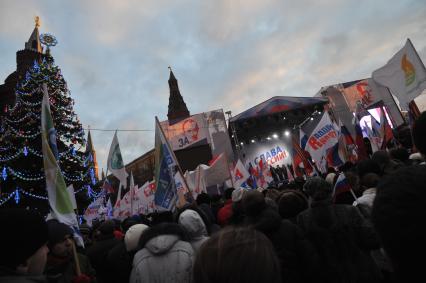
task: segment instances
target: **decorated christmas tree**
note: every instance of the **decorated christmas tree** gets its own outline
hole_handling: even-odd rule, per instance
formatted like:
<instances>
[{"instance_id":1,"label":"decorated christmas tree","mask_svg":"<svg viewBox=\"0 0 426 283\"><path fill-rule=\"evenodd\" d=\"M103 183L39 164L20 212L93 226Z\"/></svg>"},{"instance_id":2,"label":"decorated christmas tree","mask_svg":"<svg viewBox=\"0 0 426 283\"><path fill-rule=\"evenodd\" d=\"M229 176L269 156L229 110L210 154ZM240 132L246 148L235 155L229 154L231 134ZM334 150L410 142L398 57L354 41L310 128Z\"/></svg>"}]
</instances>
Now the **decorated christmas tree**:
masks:
<instances>
[{"instance_id":1,"label":"decorated christmas tree","mask_svg":"<svg viewBox=\"0 0 426 283\"><path fill-rule=\"evenodd\" d=\"M77 202L81 204L80 210L84 209L85 205L89 202L94 193L92 186L97 182L93 164L93 156L85 148L84 130L76 114L73 109L74 101L71 97L65 80L59 67L55 65L54 60L49 51L49 46L53 46L57 43L52 35L41 35L42 41L47 46L47 50L39 59L34 61L33 65L26 73L23 79L18 82L15 89L16 99L14 106L10 108L2 119L0 131L0 155L1 193L0 206L21 206L47 213L49 209L47 197L41 142L41 104L43 95L42 88L43 84L47 85L54 126L56 131L57 159L65 180L68 186L72 184L74 188Z\"/></svg>"}]
</instances>

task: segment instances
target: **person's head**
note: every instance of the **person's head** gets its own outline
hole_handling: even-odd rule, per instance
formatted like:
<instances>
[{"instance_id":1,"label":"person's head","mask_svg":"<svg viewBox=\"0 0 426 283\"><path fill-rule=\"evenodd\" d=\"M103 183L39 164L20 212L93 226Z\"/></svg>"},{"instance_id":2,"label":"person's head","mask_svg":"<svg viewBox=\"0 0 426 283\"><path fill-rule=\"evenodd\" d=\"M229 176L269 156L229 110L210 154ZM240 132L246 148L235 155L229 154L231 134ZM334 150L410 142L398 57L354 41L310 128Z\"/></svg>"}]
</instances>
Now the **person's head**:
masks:
<instances>
[{"instance_id":1,"label":"person's head","mask_svg":"<svg viewBox=\"0 0 426 283\"><path fill-rule=\"evenodd\" d=\"M340 172L346 172L352 170L355 165L352 162L348 161L346 162L338 168Z\"/></svg>"},{"instance_id":2,"label":"person's head","mask_svg":"<svg viewBox=\"0 0 426 283\"><path fill-rule=\"evenodd\" d=\"M384 249L391 261L394 269L397 275L402 278L406 278L406 282L412 282L406 277L423 274L423 260L418 260L423 257L426 252L426 231L423 224L426 217L426 192L425 188L426 180L426 166L419 165L402 168L396 171L382 180L378 186L377 192L373 206L372 215L372 221L382 243Z\"/></svg>"},{"instance_id":3,"label":"person's head","mask_svg":"<svg viewBox=\"0 0 426 283\"><path fill-rule=\"evenodd\" d=\"M409 153L407 149L405 148L400 147L398 148L392 149L390 152L390 157L395 160L399 161L405 164L408 163L409 159Z\"/></svg>"},{"instance_id":4,"label":"person's head","mask_svg":"<svg viewBox=\"0 0 426 283\"><path fill-rule=\"evenodd\" d=\"M327 183L328 183L332 186L334 186L335 178L336 180L335 176L336 178L336 173L328 173L325 179Z\"/></svg>"},{"instance_id":5,"label":"person's head","mask_svg":"<svg viewBox=\"0 0 426 283\"><path fill-rule=\"evenodd\" d=\"M178 224L182 225L184 227L188 234L192 239L203 236L208 236L208 233L207 228L201 216L195 211L191 209L187 209L181 213L178 218Z\"/></svg>"},{"instance_id":6,"label":"person's head","mask_svg":"<svg viewBox=\"0 0 426 283\"><path fill-rule=\"evenodd\" d=\"M144 230L145 230L150 227L146 226L148 225L140 224L135 224L128 229L125 235L124 240L125 245L126 249L128 252L132 252L136 250L137 249L140 237Z\"/></svg>"},{"instance_id":7,"label":"person's head","mask_svg":"<svg viewBox=\"0 0 426 283\"><path fill-rule=\"evenodd\" d=\"M117 224L115 221L111 220L108 220L104 222L99 226L98 230L102 236L113 236L113 232L115 231Z\"/></svg>"},{"instance_id":8,"label":"person's head","mask_svg":"<svg viewBox=\"0 0 426 283\"><path fill-rule=\"evenodd\" d=\"M242 203L242 208L244 213L249 216L254 216L258 215L266 208L266 204L264 195L260 192L256 190L251 190L246 192L245 192L242 198L241 205Z\"/></svg>"},{"instance_id":9,"label":"person's head","mask_svg":"<svg viewBox=\"0 0 426 283\"><path fill-rule=\"evenodd\" d=\"M276 201L280 195L280 192L276 189L267 189L265 194L264 193L265 197L266 197L273 200L274 201Z\"/></svg>"},{"instance_id":10,"label":"person's head","mask_svg":"<svg viewBox=\"0 0 426 283\"><path fill-rule=\"evenodd\" d=\"M231 187L232 188L227 188L224 192L224 194L225 200L228 200L232 198L233 191L235 190L235 189Z\"/></svg>"},{"instance_id":11,"label":"person's head","mask_svg":"<svg viewBox=\"0 0 426 283\"><path fill-rule=\"evenodd\" d=\"M370 173L374 173L380 176L382 173L381 167L380 166L377 162L377 161L370 159L366 159L358 162L357 167L358 176L361 178L366 174Z\"/></svg>"},{"instance_id":12,"label":"person's head","mask_svg":"<svg viewBox=\"0 0 426 283\"><path fill-rule=\"evenodd\" d=\"M380 176L374 173L367 173L361 178L360 183L362 189L376 188L379 183L380 179Z\"/></svg>"},{"instance_id":13,"label":"person's head","mask_svg":"<svg viewBox=\"0 0 426 283\"><path fill-rule=\"evenodd\" d=\"M382 175L386 175L390 174L401 166L401 164L391 160L390 156L387 151L383 150L379 150L381 151L376 151L372 156L372 160L376 161L379 165L381 169L382 173Z\"/></svg>"},{"instance_id":14,"label":"person's head","mask_svg":"<svg viewBox=\"0 0 426 283\"><path fill-rule=\"evenodd\" d=\"M217 282L228 283L235 283L242 282L246 283L255 282L281 282L280 271L280 265L270 240L262 233L253 229L245 228L237 228L232 227L226 228L215 234L201 246L200 250L195 260L193 271L194 283L213 283Z\"/></svg>"},{"instance_id":15,"label":"person's head","mask_svg":"<svg viewBox=\"0 0 426 283\"><path fill-rule=\"evenodd\" d=\"M303 188L303 189L308 195L312 200L317 201L325 200L329 198L331 198L332 190L332 186L323 179L319 177L314 177L307 180Z\"/></svg>"},{"instance_id":16,"label":"person's head","mask_svg":"<svg viewBox=\"0 0 426 283\"><path fill-rule=\"evenodd\" d=\"M72 229L68 226L55 220L50 220L47 222L48 228L48 233L49 237L48 246L50 250L50 254L59 257L66 257L71 255L72 253L73 237L73 233Z\"/></svg>"},{"instance_id":17,"label":"person's head","mask_svg":"<svg viewBox=\"0 0 426 283\"><path fill-rule=\"evenodd\" d=\"M199 194L197 197L196 201L197 205L200 205L204 203L208 205L212 204L211 203L211 198L209 194L202 192L204 193Z\"/></svg>"},{"instance_id":18,"label":"person's head","mask_svg":"<svg viewBox=\"0 0 426 283\"><path fill-rule=\"evenodd\" d=\"M414 123L412 133L414 143L417 149L422 155L426 155L426 134L425 136L426 130L426 111L422 113Z\"/></svg>"},{"instance_id":19,"label":"person's head","mask_svg":"<svg viewBox=\"0 0 426 283\"><path fill-rule=\"evenodd\" d=\"M279 213L283 219L289 219L297 216L301 212L308 208L308 201L304 194L298 191L294 190L285 190L280 196L277 202L279 209Z\"/></svg>"},{"instance_id":20,"label":"person's head","mask_svg":"<svg viewBox=\"0 0 426 283\"><path fill-rule=\"evenodd\" d=\"M39 275L43 273L47 258L47 254L49 250L47 246L48 236L48 230L47 225L43 218L34 212L22 209L7 208L0 210L0 223L2 227L2 231L0 234L0 266L21 273L35 275Z\"/></svg>"}]
</instances>

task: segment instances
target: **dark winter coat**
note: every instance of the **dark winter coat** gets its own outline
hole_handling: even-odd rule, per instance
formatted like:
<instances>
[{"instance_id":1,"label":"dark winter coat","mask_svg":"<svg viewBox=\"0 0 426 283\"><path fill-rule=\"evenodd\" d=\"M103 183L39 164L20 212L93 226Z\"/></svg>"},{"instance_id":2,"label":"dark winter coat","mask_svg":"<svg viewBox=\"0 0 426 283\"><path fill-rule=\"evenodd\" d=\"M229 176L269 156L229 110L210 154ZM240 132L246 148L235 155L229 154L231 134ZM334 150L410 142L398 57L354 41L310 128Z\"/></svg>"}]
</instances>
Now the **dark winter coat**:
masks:
<instances>
[{"instance_id":1,"label":"dark winter coat","mask_svg":"<svg viewBox=\"0 0 426 283\"><path fill-rule=\"evenodd\" d=\"M244 220L244 224L262 232L270 239L273 245L281 264L281 273L284 282L310 282L314 278L312 270L315 265L315 258L312 252L312 247L308 241L303 236L299 228L288 220L282 220L277 211L269 207L265 207L258 215L249 217L247 215Z\"/></svg>"},{"instance_id":2,"label":"dark winter coat","mask_svg":"<svg viewBox=\"0 0 426 283\"><path fill-rule=\"evenodd\" d=\"M377 282L381 279L379 271L368 252L379 247L379 243L377 237L371 224L362 216L357 208L349 205L333 205L330 200L312 203L310 208L304 211L298 215L297 222L300 227L308 239L312 242L319 257L319 273L316 275L319 282Z\"/></svg>"},{"instance_id":3,"label":"dark winter coat","mask_svg":"<svg viewBox=\"0 0 426 283\"><path fill-rule=\"evenodd\" d=\"M107 260L108 264L111 269L112 273L112 282L129 282L129 279L132 268L132 264L134 252L128 252L126 249L125 243L122 241L119 243L108 252Z\"/></svg>"},{"instance_id":4,"label":"dark winter coat","mask_svg":"<svg viewBox=\"0 0 426 283\"><path fill-rule=\"evenodd\" d=\"M140 242L141 249L135 254L133 262L133 267L130 278L130 283L155 282L159 283L164 282L191 282L192 274L192 270L194 259L194 252L188 241L188 237L184 229L177 224L171 223L162 223L147 230L141 235Z\"/></svg>"},{"instance_id":5,"label":"dark winter coat","mask_svg":"<svg viewBox=\"0 0 426 283\"><path fill-rule=\"evenodd\" d=\"M112 279L112 272L111 268L109 268L107 260L107 256L109 251L116 245L120 242L111 234L111 235L100 237L87 251L87 255L91 262L94 269L96 270L98 282L103 283L113 282Z\"/></svg>"},{"instance_id":6,"label":"dark winter coat","mask_svg":"<svg viewBox=\"0 0 426 283\"><path fill-rule=\"evenodd\" d=\"M6 268L0 267L0 283L46 283L48 282L47 278L43 275L25 275L17 274L17 273Z\"/></svg>"},{"instance_id":7,"label":"dark winter coat","mask_svg":"<svg viewBox=\"0 0 426 283\"><path fill-rule=\"evenodd\" d=\"M54 283L69 283L73 282L73 279L77 276L76 271L75 265L74 258L71 256L64 258L59 258L49 254L47 261L45 269L45 274L50 278L54 279ZM85 274L92 279L91 282L96 282L96 272L92 267L90 263L88 258L84 255L78 253L79 264L81 273Z\"/></svg>"}]
</instances>

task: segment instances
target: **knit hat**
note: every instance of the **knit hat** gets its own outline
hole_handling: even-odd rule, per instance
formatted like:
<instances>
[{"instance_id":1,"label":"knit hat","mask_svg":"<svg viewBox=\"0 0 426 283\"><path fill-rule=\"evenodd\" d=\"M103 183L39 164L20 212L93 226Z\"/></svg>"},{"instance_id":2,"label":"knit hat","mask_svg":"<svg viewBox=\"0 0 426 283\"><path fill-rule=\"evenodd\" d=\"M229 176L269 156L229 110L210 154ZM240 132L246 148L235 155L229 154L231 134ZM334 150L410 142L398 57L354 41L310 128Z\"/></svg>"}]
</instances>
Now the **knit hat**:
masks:
<instances>
[{"instance_id":1,"label":"knit hat","mask_svg":"<svg viewBox=\"0 0 426 283\"><path fill-rule=\"evenodd\" d=\"M48 230L45 220L39 215L37 213L22 209L10 208L0 210L0 224L2 228L0 235L0 266L5 266L10 268L14 268L23 263L30 257L40 248L48 242Z\"/></svg>"},{"instance_id":2,"label":"knit hat","mask_svg":"<svg viewBox=\"0 0 426 283\"><path fill-rule=\"evenodd\" d=\"M48 232L49 246L52 246L65 240L66 235L68 235L72 236L73 234L73 230L68 226L54 219L47 221L48 228Z\"/></svg>"},{"instance_id":3,"label":"knit hat","mask_svg":"<svg viewBox=\"0 0 426 283\"><path fill-rule=\"evenodd\" d=\"M333 186L334 184L334 179L336 175L335 173L330 173L326 176L325 181L328 183Z\"/></svg>"},{"instance_id":4,"label":"knit hat","mask_svg":"<svg viewBox=\"0 0 426 283\"><path fill-rule=\"evenodd\" d=\"M124 240L127 252L128 251L133 251L137 248L141 234L145 229L150 228L146 225L142 224L135 224L129 228L125 235Z\"/></svg>"},{"instance_id":5,"label":"knit hat","mask_svg":"<svg viewBox=\"0 0 426 283\"><path fill-rule=\"evenodd\" d=\"M238 202L242 199L243 195L247 190L241 187L237 189L235 189L232 193L232 202Z\"/></svg>"}]
</instances>

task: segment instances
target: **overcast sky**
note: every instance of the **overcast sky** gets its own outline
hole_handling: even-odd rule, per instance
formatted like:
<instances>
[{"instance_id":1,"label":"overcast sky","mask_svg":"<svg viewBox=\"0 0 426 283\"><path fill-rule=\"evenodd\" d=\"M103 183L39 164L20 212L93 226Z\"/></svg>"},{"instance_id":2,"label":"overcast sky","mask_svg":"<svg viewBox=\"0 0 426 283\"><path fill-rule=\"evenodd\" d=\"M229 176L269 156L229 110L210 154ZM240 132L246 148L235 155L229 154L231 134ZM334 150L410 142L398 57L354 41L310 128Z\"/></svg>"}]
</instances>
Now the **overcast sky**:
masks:
<instances>
[{"instance_id":1,"label":"overcast sky","mask_svg":"<svg viewBox=\"0 0 426 283\"><path fill-rule=\"evenodd\" d=\"M426 60L426 4L425 0L413 1L348 1L218 0L92 1L40 1L0 0L0 84L16 67L16 51L23 48L34 27L34 16L38 15L41 19L40 33L53 33L58 38L58 45L52 49L52 53L66 80L75 102L75 109L83 125L103 129L133 129L154 130L154 116L166 120L169 94L167 81L169 76L168 65L172 67L189 110L192 114L221 108L235 115L273 96L313 96L322 86L369 77L372 71L382 66L404 45L407 38L411 39L422 59ZM118 134L124 161L128 163L154 146L154 131L122 132ZM113 132L91 131L100 168L104 168Z\"/></svg>"}]
</instances>

